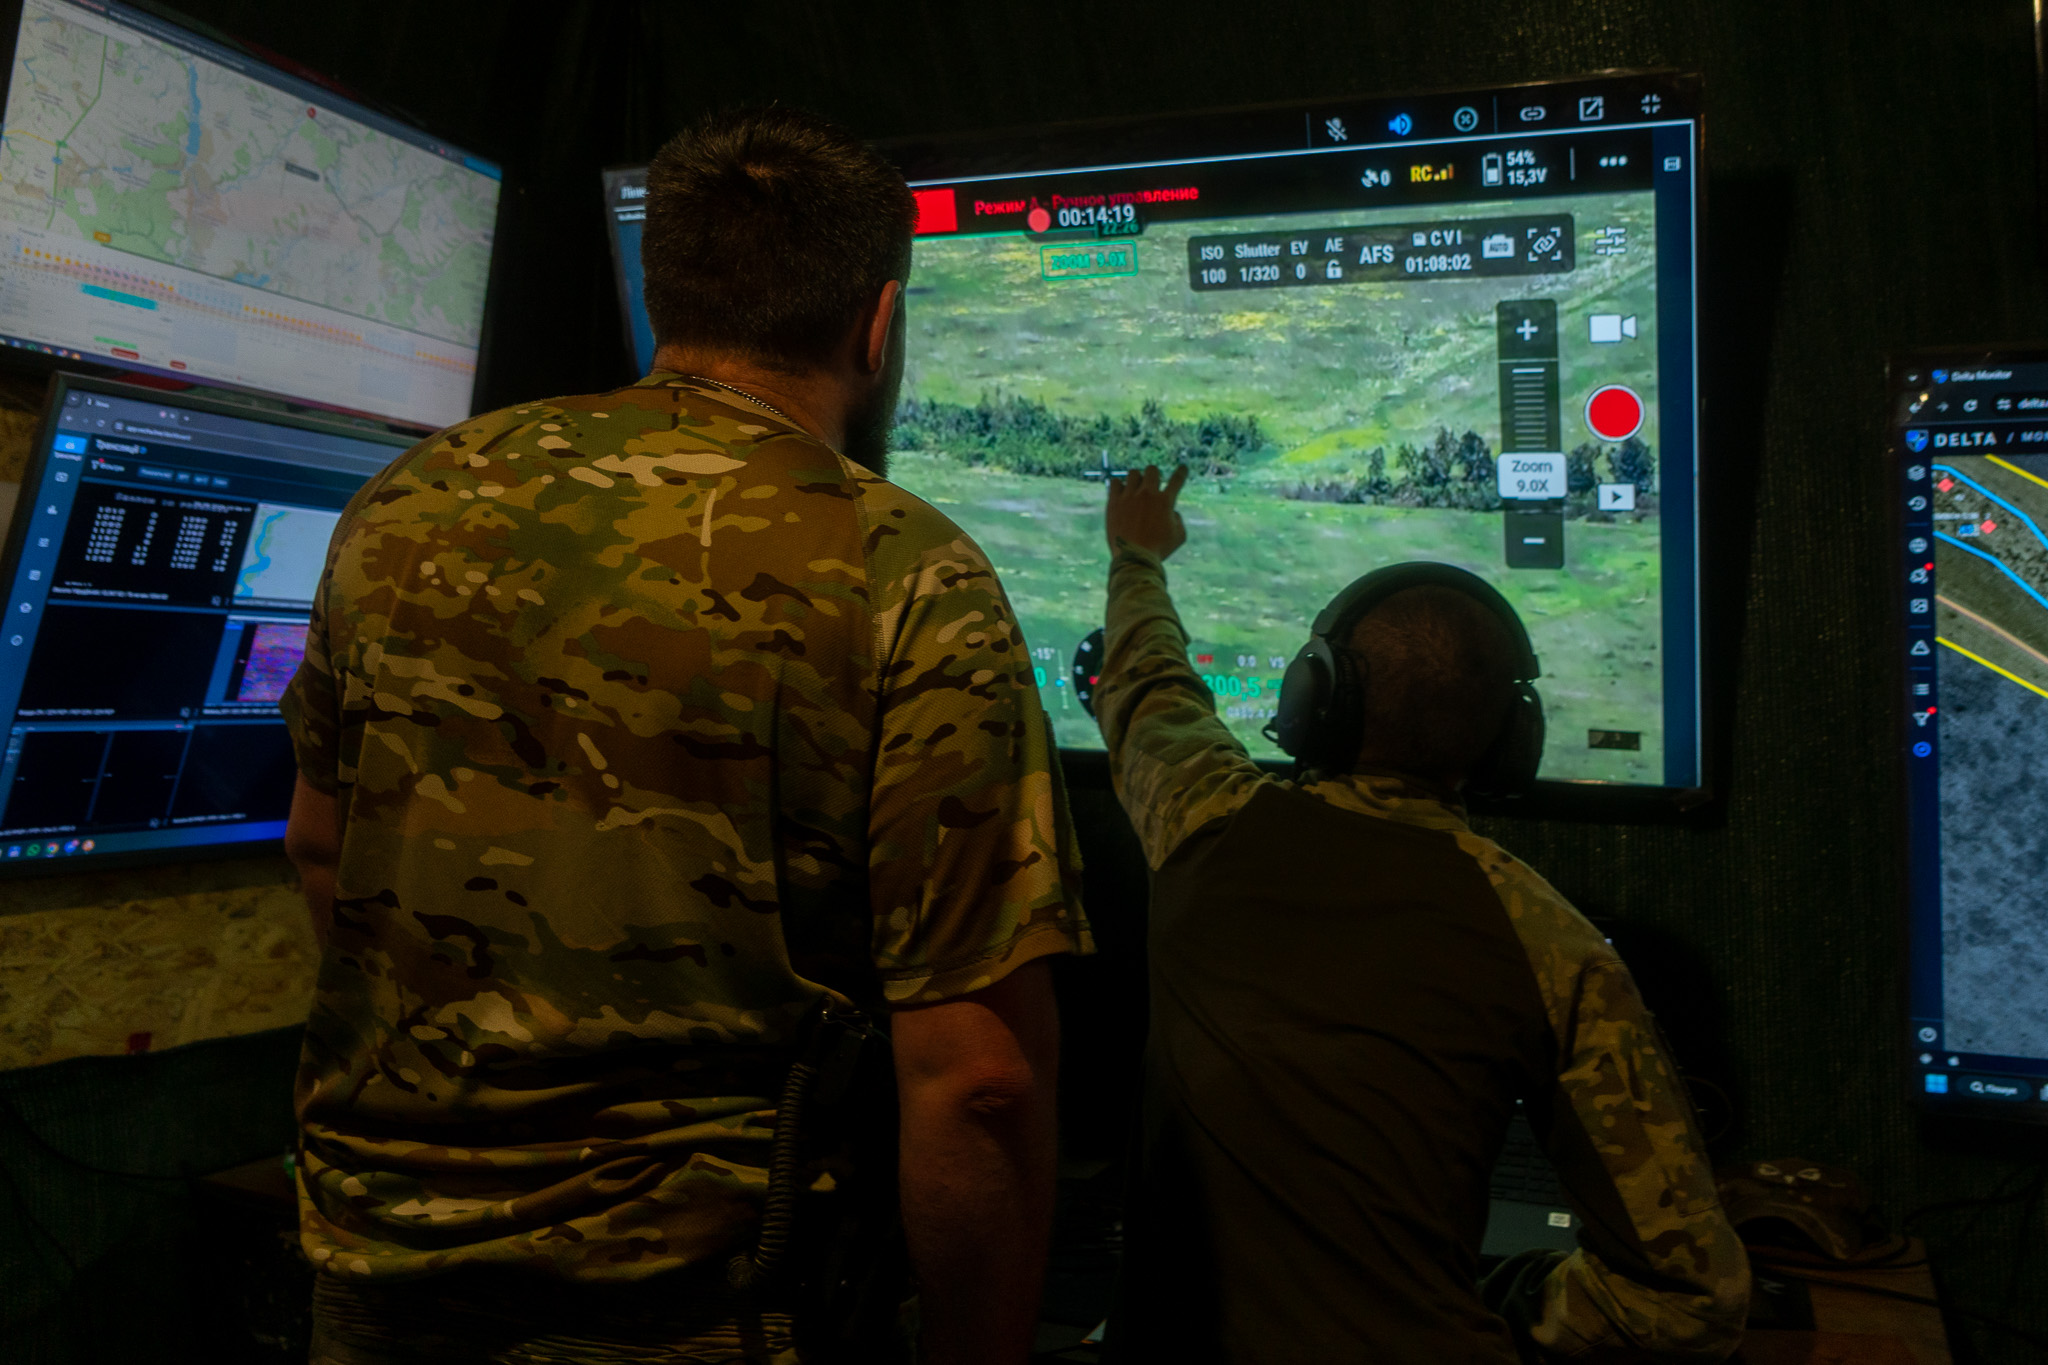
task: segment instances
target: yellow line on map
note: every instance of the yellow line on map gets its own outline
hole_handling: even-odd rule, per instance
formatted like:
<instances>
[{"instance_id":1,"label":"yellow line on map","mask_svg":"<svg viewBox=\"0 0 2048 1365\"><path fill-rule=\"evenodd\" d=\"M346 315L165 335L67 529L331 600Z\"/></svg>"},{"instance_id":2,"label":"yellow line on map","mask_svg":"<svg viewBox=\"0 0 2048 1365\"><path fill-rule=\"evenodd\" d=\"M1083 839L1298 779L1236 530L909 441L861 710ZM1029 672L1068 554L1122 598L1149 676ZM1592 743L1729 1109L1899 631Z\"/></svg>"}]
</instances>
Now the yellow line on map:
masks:
<instances>
[{"instance_id":1,"label":"yellow line on map","mask_svg":"<svg viewBox=\"0 0 2048 1365\"><path fill-rule=\"evenodd\" d=\"M2048 481L2041 478L2009 462L1996 456L1986 456L1988 461L2044 487L2048 487Z\"/></svg>"},{"instance_id":2,"label":"yellow line on map","mask_svg":"<svg viewBox=\"0 0 2048 1365\"><path fill-rule=\"evenodd\" d=\"M1949 598L1937 594L1936 601L1997 635L2043 664L2048 666L2048 656L2028 645L2015 636L1986 618L1975 613Z\"/></svg>"},{"instance_id":3,"label":"yellow line on map","mask_svg":"<svg viewBox=\"0 0 2048 1365\"><path fill-rule=\"evenodd\" d=\"M2044 697L2048 697L2048 690L2034 684L1945 638L1937 636L1937 642L1955 651L2010 680Z\"/></svg>"}]
</instances>

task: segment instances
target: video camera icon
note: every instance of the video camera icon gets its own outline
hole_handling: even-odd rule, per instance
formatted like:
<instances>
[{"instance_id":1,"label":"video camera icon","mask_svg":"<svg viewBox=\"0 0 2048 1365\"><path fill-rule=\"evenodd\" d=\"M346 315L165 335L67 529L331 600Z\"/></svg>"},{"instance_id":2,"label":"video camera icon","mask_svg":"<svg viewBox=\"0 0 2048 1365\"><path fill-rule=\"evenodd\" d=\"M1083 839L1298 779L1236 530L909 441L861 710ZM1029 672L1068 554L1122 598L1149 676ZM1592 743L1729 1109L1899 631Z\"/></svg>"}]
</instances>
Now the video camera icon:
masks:
<instances>
[{"instance_id":1,"label":"video camera icon","mask_svg":"<svg viewBox=\"0 0 2048 1365\"><path fill-rule=\"evenodd\" d=\"M1596 314L1589 317L1589 339L1592 344L1615 344L1627 339L1634 340L1638 334L1638 319L1636 315Z\"/></svg>"}]
</instances>

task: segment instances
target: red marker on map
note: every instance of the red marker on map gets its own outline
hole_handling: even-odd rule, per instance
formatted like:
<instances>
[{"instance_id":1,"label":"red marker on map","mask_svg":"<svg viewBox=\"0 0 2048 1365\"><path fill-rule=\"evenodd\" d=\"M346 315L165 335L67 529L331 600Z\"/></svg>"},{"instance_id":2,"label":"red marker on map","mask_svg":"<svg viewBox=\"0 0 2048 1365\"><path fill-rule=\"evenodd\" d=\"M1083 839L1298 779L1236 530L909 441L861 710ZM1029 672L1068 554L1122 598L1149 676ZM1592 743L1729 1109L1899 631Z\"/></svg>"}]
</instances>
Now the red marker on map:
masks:
<instances>
[{"instance_id":1,"label":"red marker on map","mask_svg":"<svg viewBox=\"0 0 2048 1365\"><path fill-rule=\"evenodd\" d=\"M1993 521L1988 519L1981 523L1980 528L1981 533L1986 534L1992 534L1997 528L1997 524Z\"/></svg>"}]
</instances>

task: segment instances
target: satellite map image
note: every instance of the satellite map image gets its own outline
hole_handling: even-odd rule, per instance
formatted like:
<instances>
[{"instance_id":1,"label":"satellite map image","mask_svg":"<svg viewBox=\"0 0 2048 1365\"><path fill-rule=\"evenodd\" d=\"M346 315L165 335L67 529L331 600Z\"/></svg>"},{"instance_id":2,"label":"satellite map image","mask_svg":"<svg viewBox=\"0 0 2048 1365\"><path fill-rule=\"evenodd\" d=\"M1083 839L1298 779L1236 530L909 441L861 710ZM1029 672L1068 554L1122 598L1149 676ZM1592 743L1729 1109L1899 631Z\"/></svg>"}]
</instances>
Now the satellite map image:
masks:
<instances>
[{"instance_id":1,"label":"satellite map image","mask_svg":"<svg viewBox=\"0 0 2048 1365\"><path fill-rule=\"evenodd\" d=\"M2048 456L1936 454L1929 466L1936 544L1932 550L1941 754L1943 956L1947 1046L1962 1051L2011 1056L2048 1056L2048 960L2023 948L2040 941L2048 910L2030 885L2014 884L2015 869L2048 868L2048 829L2035 816L2048 776L2041 768L2039 735L2048 730L2048 476ZM1932 719L1916 708L1918 726Z\"/></svg>"}]
</instances>

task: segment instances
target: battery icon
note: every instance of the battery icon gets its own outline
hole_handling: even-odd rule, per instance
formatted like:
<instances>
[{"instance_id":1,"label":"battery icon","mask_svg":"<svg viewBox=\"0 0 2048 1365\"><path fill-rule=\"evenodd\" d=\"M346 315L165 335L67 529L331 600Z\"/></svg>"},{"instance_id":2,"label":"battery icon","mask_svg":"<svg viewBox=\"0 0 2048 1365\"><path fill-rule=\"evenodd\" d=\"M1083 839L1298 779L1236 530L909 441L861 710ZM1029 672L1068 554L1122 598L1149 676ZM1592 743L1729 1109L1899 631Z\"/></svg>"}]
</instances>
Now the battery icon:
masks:
<instances>
[{"instance_id":1,"label":"battery icon","mask_svg":"<svg viewBox=\"0 0 2048 1365\"><path fill-rule=\"evenodd\" d=\"M1504 171L1502 154L1496 152L1483 154L1481 165L1481 182L1483 186L1500 186L1503 182Z\"/></svg>"}]
</instances>

